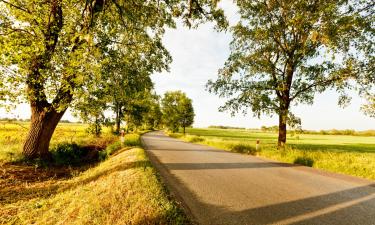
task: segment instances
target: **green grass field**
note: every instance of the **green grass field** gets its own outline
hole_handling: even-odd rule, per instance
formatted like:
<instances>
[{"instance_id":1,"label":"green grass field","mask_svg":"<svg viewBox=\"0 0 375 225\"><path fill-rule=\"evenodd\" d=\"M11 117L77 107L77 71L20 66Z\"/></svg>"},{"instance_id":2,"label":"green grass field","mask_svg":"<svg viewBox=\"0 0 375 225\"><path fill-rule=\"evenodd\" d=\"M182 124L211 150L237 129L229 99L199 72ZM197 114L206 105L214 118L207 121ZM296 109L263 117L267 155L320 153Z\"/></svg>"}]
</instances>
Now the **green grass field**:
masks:
<instances>
[{"instance_id":1,"label":"green grass field","mask_svg":"<svg viewBox=\"0 0 375 225\"><path fill-rule=\"evenodd\" d=\"M375 179L375 136L369 136L327 135L304 134L288 135L286 150L281 151L276 149L277 139L277 133L267 133L256 130L222 129L205 129L191 128L186 130L188 135L184 137L180 134L171 136L176 136L188 141L209 145L227 150L246 153L246 152L255 149L256 140L260 140L261 146L261 151L255 154L264 157L285 162L303 164L329 171L367 178L368 179Z\"/></svg>"}]
</instances>

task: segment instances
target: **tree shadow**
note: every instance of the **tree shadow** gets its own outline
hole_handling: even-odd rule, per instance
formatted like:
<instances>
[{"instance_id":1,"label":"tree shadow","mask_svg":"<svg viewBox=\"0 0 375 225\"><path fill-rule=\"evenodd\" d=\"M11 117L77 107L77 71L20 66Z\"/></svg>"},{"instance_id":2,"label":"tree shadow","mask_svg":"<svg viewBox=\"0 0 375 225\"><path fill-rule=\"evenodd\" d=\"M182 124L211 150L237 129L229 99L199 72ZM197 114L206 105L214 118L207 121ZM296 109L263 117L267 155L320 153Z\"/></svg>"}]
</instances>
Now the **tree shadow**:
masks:
<instances>
[{"instance_id":1,"label":"tree shadow","mask_svg":"<svg viewBox=\"0 0 375 225\"><path fill-rule=\"evenodd\" d=\"M178 178L173 175L165 176L161 178L168 186L173 195L177 197L184 206L185 211L194 222L201 224L208 224L233 225L238 224L242 225L291 224L303 225L308 224L315 225L319 224L340 225L351 225L356 224L367 225L371 225L375 224L375 184L366 185L301 199L273 204L236 211L226 206L211 204L204 202ZM161 168L164 166L159 165L157 170L163 170L162 174L168 173L166 168ZM207 184L203 183L197 186L205 187ZM249 188L249 192L253 191ZM250 203L253 200L249 199ZM256 197L261 198L262 196Z\"/></svg>"},{"instance_id":2,"label":"tree shadow","mask_svg":"<svg viewBox=\"0 0 375 225\"><path fill-rule=\"evenodd\" d=\"M343 225L346 224L350 225L355 224L375 224L375 190L374 185L368 185L322 195L288 202L276 204L234 212L233 211L223 210L223 217L228 217L239 218L240 221L246 221L246 224L328 224L332 225L337 224Z\"/></svg>"},{"instance_id":3,"label":"tree shadow","mask_svg":"<svg viewBox=\"0 0 375 225\"><path fill-rule=\"evenodd\" d=\"M225 169L254 169L265 168L286 167L295 167L299 165L297 165L285 163L271 162L243 162L239 163L166 163L164 164L168 169L173 170L199 170L216 169L220 170Z\"/></svg>"},{"instance_id":4,"label":"tree shadow","mask_svg":"<svg viewBox=\"0 0 375 225\"><path fill-rule=\"evenodd\" d=\"M100 171L101 172L91 174L83 179L79 179L70 181L63 181L68 178L60 179L43 180L34 184L22 183L22 185L9 185L5 187L0 190L0 205L11 204L15 203L19 201L23 201L35 198L40 198L45 199L51 197L51 196L89 183L97 180L112 173L118 172L134 168L144 168L151 167L150 161L140 160L138 161L125 163Z\"/></svg>"}]
</instances>

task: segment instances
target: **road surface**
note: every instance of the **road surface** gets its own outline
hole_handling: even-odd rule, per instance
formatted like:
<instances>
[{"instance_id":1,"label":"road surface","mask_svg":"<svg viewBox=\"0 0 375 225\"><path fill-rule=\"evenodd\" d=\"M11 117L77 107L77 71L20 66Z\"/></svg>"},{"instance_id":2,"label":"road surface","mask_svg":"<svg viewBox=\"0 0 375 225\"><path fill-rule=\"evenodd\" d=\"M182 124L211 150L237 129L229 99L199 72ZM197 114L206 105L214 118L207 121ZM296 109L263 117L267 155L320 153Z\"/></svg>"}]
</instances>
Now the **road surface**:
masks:
<instances>
[{"instance_id":1,"label":"road surface","mask_svg":"<svg viewBox=\"0 0 375 225\"><path fill-rule=\"evenodd\" d=\"M230 224L251 225L271 224L352 225L375 225L375 183L362 179L330 173L306 167L275 162L256 157L223 151L209 147L185 142L168 137L159 131L145 134L142 138L143 143L152 162L159 171L164 181L174 196L181 202L187 213L195 223L219 225Z\"/></svg>"}]
</instances>

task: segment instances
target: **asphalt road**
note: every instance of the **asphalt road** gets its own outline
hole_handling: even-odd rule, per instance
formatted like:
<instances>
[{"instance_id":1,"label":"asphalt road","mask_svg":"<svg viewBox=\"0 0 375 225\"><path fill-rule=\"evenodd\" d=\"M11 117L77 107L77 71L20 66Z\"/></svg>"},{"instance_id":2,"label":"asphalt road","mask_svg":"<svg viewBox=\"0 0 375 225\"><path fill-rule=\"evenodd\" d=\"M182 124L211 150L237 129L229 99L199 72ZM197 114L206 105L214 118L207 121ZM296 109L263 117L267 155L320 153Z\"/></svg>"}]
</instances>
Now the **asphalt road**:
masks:
<instances>
[{"instance_id":1,"label":"asphalt road","mask_svg":"<svg viewBox=\"0 0 375 225\"><path fill-rule=\"evenodd\" d=\"M280 163L251 156L231 153L205 146L185 142L165 136L162 132L152 132L143 135L142 140L152 162L161 174L163 180L169 188L172 194L181 202L187 213L195 223L219 225L224 224L253 224L257 225L268 224L359 225L375 225L375 183L365 180L348 176L334 174L306 167Z\"/></svg>"}]
</instances>

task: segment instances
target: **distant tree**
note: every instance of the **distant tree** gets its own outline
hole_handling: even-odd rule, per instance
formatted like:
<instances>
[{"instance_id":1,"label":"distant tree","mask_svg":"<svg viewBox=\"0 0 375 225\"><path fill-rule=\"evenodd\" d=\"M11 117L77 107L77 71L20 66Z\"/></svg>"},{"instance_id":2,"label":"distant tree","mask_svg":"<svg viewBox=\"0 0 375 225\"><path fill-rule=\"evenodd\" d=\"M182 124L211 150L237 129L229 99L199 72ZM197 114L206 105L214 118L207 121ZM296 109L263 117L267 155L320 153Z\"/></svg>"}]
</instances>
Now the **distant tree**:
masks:
<instances>
[{"instance_id":1,"label":"distant tree","mask_svg":"<svg viewBox=\"0 0 375 225\"><path fill-rule=\"evenodd\" d=\"M164 124L173 132L177 132L181 126L185 135L185 128L192 125L194 121L194 115L195 117L194 110L192 104L192 100L187 97L186 94L180 91L174 91L172 92L166 92L162 101L161 106L162 104L163 120Z\"/></svg>"},{"instance_id":2,"label":"distant tree","mask_svg":"<svg viewBox=\"0 0 375 225\"><path fill-rule=\"evenodd\" d=\"M145 129L159 129L162 125L162 113L160 105L160 97L156 95L150 95L150 96L147 100L146 105L147 103L148 109L146 113L145 113L143 117L143 121Z\"/></svg>"},{"instance_id":3,"label":"distant tree","mask_svg":"<svg viewBox=\"0 0 375 225\"><path fill-rule=\"evenodd\" d=\"M231 53L223 69L220 70L218 79L207 83L209 91L230 99L219 109L246 113L247 106L258 117L262 114L275 114L279 115L278 138L278 146L283 147L286 142L287 124L294 126L301 121L292 114L290 109L293 104L305 103L313 104L314 94L333 88L341 92L351 85L349 80L365 80L373 75L372 65L374 50L366 43L374 41L374 5L373 1L351 0L347 1L327 0L288 0L284 1L274 0L267 1L261 0L236 1L241 17L240 22L232 28L234 38L231 44ZM347 104L348 97L343 94L338 101L342 105Z\"/></svg>"},{"instance_id":4,"label":"distant tree","mask_svg":"<svg viewBox=\"0 0 375 225\"><path fill-rule=\"evenodd\" d=\"M101 134L102 126L105 121L104 111L108 108L107 103L107 99L105 98L105 94L104 89L96 89L98 90L87 92L81 92L80 95L75 102L73 106L75 116L80 118L83 122L89 124L87 131L89 133L98 136Z\"/></svg>"}]
</instances>

